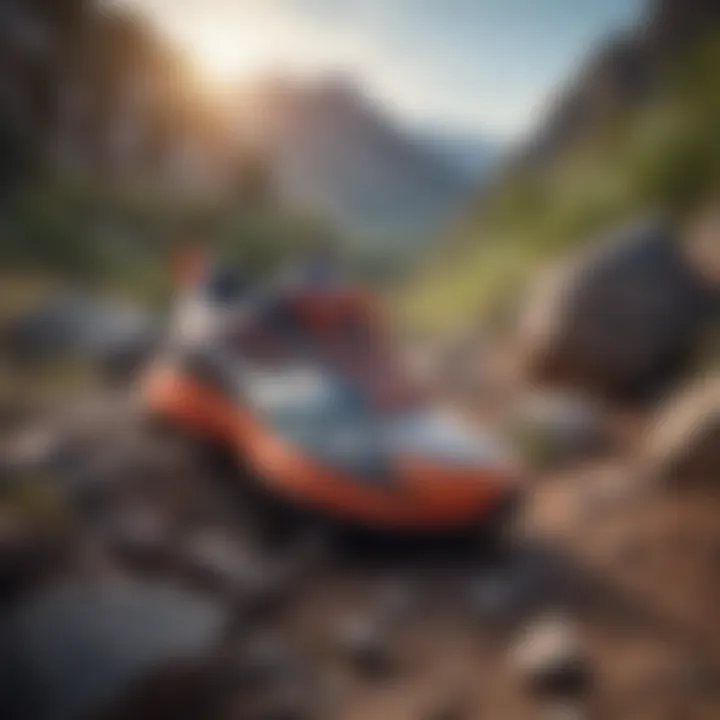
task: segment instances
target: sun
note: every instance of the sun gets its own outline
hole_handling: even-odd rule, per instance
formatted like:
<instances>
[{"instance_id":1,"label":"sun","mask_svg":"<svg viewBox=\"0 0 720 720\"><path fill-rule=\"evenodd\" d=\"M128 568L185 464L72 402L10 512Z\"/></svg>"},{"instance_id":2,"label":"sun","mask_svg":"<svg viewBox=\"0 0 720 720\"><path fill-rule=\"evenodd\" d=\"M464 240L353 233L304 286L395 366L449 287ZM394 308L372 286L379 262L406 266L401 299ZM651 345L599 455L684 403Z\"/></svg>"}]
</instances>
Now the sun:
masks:
<instances>
[{"instance_id":1,"label":"sun","mask_svg":"<svg viewBox=\"0 0 720 720\"><path fill-rule=\"evenodd\" d=\"M246 32L242 33L233 27L214 24L207 24L193 29L190 49L200 68L211 80L222 83L230 82L247 77L259 71L263 66L267 53L267 46L263 41L262 34L253 36Z\"/></svg>"},{"instance_id":2,"label":"sun","mask_svg":"<svg viewBox=\"0 0 720 720\"><path fill-rule=\"evenodd\" d=\"M325 35L307 24L266 9L261 12L257 10L251 11L208 14L204 17L194 14L176 15L168 29L171 35L184 50L204 81L213 87L224 89L237 87L237 83L282 73L293 75L311 74L326 64L334 46Z\"/></svg>"}]
</instances>

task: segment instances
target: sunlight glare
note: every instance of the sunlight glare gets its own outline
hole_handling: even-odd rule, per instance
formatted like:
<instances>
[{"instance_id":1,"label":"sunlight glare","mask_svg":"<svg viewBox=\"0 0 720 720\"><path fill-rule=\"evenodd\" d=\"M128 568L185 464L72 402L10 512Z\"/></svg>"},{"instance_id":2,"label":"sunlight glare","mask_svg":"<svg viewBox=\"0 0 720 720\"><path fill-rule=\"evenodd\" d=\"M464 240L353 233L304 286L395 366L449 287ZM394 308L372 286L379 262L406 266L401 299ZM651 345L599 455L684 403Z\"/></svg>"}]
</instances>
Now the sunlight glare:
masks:
<instances>
[{"instance_id":1,"label":"sunlight glare","mask_svg":"<svg viewBox=\"0 0 720 720\"><path fill-rule=\"evenodd\" d=\"M190 49L199 66L210 79L216 82L230 82L250 76L260 70L264 64L269 50L269 39L261 32L250 33L239 31L236 26L205 25L195 29Z\"/></svg>"}]
</instances>

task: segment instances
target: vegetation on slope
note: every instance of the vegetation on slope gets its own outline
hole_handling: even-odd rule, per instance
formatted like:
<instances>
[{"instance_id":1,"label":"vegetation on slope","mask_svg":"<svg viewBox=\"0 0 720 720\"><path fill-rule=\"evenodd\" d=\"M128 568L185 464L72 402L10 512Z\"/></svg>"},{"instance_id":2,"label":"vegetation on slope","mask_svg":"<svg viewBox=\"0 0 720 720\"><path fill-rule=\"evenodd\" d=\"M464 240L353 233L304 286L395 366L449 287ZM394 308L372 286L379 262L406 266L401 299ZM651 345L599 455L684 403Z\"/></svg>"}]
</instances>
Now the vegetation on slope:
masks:
<instances>
[{"instance_id":1,"label":"vegetation on slope","mask_svg":"<svg viewBox=\"0 0 720 720\"><path fill-rule=\"evenodd\" d=\"M594 234L633 215L651 212L683 213L695 198L720 184L720 33L703 41L666 75L663 92L651 103L639 109L619 113L603 129L560 153L552 162L535 169L519 166L500 180L495 190L464 220L402 298L405 317L413 324L439 329L461 326L478 318L486 320L512 300L534 271L547 261L592 238Z\"/></svg>"},{"instance_id":2,"label":"vegetation on slope","mask_svg":"<svg viewBox=\"0 0 720 720\"><path fill-rule=\"evenodd\" d=\"M262 273L278 264L305 243L311 243L328 231L316 220L279 210L271 204L242 203L237 197L211 200L164 195L155 188L129 187L122 190L65 178L27 186L7 203L1 216L0 253L4 268L21 275L45 274L117 291L126 295L156 303L167 297L172 279L170 269L173 255L181 247L191 246L236 263L250 274Z\"/></svg>"}]
</instances>

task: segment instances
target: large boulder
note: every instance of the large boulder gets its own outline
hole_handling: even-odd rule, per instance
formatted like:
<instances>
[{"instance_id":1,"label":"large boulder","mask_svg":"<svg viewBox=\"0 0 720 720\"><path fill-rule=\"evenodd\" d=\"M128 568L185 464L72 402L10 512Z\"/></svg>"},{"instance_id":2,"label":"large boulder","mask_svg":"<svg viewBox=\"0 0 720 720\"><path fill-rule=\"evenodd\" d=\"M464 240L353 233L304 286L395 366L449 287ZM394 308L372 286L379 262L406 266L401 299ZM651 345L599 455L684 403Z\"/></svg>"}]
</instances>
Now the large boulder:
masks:
<instances>
[{"instance_id":1,"label":"large boulder","mask_svg":"<svg viewBox=\"0 0 720 720\"><path fill-rule=\"evenodd\" d=\"M656 223L630 226L597 243L546 277L530 298L529 307L521 325L520 342L524 368L530 379L541 382L569 385L614 397L643 397L660 391L677 375L692 356L719 290L694 271L670 230Z\"/></svg>"},{"instance_id":2,"label":"large boulder","mask_svg":"<svg viewBox=\"0 0 720 720\"><path fill-rule=\"evenodd\" d=\"M641 458L644 474L651 479L676 483L705 481L714 482L720 478L720 371L695 383L676 397L671 399L660 412L648 431Z\"/></svg>"},{"instance_id":3,"label":"large boulder","mask_svg":"<svg viewBox=\"0 0 720 720\"><path fill-rule=\"evenodd\" d=\"M197 678L177 671L189 663L214 656L227 620L227 613L223 607L189 593L160 585L98 584L71 581L51 589L18 606L0 620L0 716L9 720L70 720L83 717L137 718L141 717L212 718L218 716L209 711L190 713L185 705Z\"/></svg>"}]
</instances>

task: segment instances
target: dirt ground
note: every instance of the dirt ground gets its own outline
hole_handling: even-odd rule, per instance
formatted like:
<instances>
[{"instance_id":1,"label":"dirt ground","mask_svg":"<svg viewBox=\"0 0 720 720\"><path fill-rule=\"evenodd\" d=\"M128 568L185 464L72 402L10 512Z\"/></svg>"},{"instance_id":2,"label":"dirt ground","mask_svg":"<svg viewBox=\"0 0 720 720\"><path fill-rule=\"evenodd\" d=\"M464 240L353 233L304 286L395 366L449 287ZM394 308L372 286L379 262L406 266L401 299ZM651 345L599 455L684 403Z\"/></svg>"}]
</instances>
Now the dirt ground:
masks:
<instances>
[{"instance_id":1,"label":"dirt ground","mask_svg":"<svg viewBox=\"0 0 720 720\"><path fill-rule=\"evenodd\" d=\"M590 487L576 487L587 478L570 473L533 490L528 514L538 516L509 559L490 564L481 556L436 558L428 567L374 567L370 573L350 564L332 568L297 597L285 620L293 641L312 650L327 674L336 673L343 692L338 718L371 718L497 717L506 718L573 717L622 718L720 718L720 625L718 621L720 538L717 521L720 499L703 496L634 499L632 507L617 507L617 499L588 499ZM508 648L526 624L549 613L573 618L592 673L592 685L580 697L540 702L525 690L508 656ZM323 659L320 645L331 643L332 628L347 614L380 613L385 593L398 592L398 583L413 599L387 632L396 671L378 683L369 683L348 673L333 655ZM600 495L605 488L591 488Z\"/></svg>"}]
</instances>

